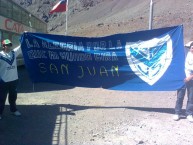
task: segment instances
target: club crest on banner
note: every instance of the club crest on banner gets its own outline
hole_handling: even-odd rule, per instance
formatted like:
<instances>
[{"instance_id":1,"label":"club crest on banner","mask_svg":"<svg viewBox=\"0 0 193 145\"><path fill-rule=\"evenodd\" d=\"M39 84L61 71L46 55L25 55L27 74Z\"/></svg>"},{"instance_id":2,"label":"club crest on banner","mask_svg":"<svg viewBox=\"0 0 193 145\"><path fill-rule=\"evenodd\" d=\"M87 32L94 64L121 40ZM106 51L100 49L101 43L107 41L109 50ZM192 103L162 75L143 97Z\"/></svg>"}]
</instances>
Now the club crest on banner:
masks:
<instances>
[{"instance_id":1,"label":"club crest on banner","mask_svg":"<svg viewBox=\"0 0 193 145\"><path fill-rule=\"evenodd\" d=\"M128 43L127 41L125 49L127 57L128 62L132 71L144 81L150 85L152 85L156 83L163 75L166 71L169 66L170 66L173 56L172 40L171 39L169 35L165 35L164 37L160 38L155 38L147 41L143 41Z\"/></svg>"}]
</instances>

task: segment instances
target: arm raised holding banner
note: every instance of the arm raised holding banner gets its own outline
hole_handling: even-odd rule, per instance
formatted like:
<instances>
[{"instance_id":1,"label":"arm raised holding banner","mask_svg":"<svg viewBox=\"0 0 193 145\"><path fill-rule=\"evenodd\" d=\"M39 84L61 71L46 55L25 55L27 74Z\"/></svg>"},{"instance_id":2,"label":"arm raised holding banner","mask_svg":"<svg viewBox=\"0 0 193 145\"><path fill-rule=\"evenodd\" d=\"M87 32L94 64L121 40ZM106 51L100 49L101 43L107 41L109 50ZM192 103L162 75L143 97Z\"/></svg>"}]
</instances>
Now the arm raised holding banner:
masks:
<instances>
[{"instance_id":1,"label":"arm raised holding banner","mask_svg":"<svg viewBox=\"0 0 193 145\"><path fill-rule=\"evenodd\" d=\"M12 42L8 39L6 39L2 41L3 50L0 53L0 119L2 119L2 115L4 110L6 99L9 92L9 96L10 110L15 116L19 116L22 114L16 109L17 91L18 78L17 63L16 58L21 52L21 50L20 45L12 50L11 48L12 46Z\"/></svg>"}]
</instances>

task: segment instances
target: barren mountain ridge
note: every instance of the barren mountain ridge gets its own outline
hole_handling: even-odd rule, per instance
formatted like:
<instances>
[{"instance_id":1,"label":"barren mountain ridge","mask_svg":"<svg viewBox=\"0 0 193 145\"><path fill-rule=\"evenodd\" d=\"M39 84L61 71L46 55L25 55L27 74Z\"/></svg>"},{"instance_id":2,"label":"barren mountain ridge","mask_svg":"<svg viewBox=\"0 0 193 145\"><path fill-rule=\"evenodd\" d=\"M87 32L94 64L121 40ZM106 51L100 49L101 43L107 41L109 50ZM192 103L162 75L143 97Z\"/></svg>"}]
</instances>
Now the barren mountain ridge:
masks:
<instances>
[{"instance_id":1,"label":"barren mountain ridge","mask_svg":"<svg viewBox=\"0 0 193 145\"><path fill-rule=\"evenodd\" d=\"M104 36L119 33L127 33L137 31L145 30L149 29L149 22L150 0L69 0L69 10L67 14L68 18L68 31L67 29L68 35L77 36L84 36L89 37ZM185 43L193 39L193 32L192 28L193 24L193 2L190 0L153 0L153 18L152 25L153 29L171 26L180 25L184 25L184 39ZM66 13L55 13L50 16L49 12L53 6L58 1L52 0L14 0L20 5L26 8L34 14L43 20L48 23L48 33L57 34L65 34Z\"/></svg>"}]
</instances>

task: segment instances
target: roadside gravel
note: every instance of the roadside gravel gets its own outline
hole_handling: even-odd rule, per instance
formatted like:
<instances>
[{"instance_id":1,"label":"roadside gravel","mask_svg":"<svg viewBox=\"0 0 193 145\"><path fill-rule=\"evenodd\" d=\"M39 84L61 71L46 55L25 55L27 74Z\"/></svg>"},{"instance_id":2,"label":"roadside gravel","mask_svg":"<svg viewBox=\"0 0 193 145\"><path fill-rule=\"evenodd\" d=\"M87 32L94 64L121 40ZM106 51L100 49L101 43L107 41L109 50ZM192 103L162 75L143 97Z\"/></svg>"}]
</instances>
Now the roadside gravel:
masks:
<instances>
[{"instance_id":1,"label":"roadside gravel","mask_svg":"<svg viewBox=\"0 0 193 145\"><path fill-rule=\"evenodd\" d=\"M176 92L129 92L106 90L99 88L85 88L73 87L42 83L33 85L30 81L27 73L24 67L20 67L19 72L20 76L18 100L17 102L18 108L22 113L22 117L15 117L10 114L8 106L6 106L3 118L0 122L0 145L137 145L141 144L146 145L193 145L193 124L190 123L184 118L177 122L172 120L172 116L174 112L174 108L176 97ZM186 99L183 104L186 105Z\"/></svg>"}]
</instances>

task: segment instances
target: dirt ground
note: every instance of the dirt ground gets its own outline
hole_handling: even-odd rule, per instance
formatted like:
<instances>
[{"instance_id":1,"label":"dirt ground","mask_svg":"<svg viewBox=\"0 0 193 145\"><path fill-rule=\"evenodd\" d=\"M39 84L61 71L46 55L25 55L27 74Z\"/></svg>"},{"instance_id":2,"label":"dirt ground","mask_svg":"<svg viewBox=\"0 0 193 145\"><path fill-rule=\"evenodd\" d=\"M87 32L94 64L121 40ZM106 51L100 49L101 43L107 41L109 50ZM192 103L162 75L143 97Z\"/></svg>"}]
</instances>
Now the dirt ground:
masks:
<instances>
[{"instance_id":1,"label":"dirt ground","mask_svg":"<svg viewBox=\"0 0 193 145\"><path fill-rule=\"evenodd\" d=\"M176 122L171 119L174 112L174 108L176 97L176 92L129 92L106 90L99 88L95 89L89 88L77 88L52 84L37 84L33 85L30 81L27 73L24 67L19 67L19 74L20 78L17 105L23 116L19 117L16 117L10 114L8 103L7 104L4 113L3 120L0 121L0 145L137 145L141 144L146 145L193 145L193 124L189 123L185 117ZM186 99L184 102L184 109L186 104Z\"/></svg>"}]
</instances>

